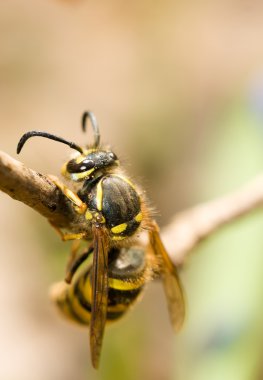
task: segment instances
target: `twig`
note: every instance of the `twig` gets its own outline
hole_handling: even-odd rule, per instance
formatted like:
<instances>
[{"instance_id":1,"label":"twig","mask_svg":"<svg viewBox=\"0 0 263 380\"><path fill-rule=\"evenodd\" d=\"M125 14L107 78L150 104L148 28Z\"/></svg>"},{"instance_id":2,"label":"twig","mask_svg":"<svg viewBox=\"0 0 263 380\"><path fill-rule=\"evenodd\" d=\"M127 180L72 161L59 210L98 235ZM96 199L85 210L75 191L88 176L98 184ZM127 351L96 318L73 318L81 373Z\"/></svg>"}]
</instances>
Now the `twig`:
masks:
<instances>
[{"instance_id":1,"label":"twig","mask_svg":"<svg viewBox=\"0 0 263 380\"><path fill-rule=\"evenodd\" d=\"M196 247L198 243L209 236L221 227L258 208L263 206L263 173L236 191L215 200L202 204L176 215L171 222L163 231L162 236L165 244L175 263L179 264L183 262L187 254Z\"/></svg>"},{"instance_id":2,"label":"twig","mask_svg":"<svg viewBox=\"0 0 263 380\"><path fill-rule=\"evenodd\" d=\"M82 217L78 216L74 210L71 204L60 190L54 184L48 177L28 168L20 162L14 159L5 153L0 151L0 189L14 199L22 202L31 207L45 217L57 227L69 229L74 232L78 232L86 228L86 224Z\"/></svg>"},{"instance_id":3,"label":"twig","mask_svg":"<svg viewBox=\"0 0 263 380\"><path fill-rule=\"evenodd\" d=\"M196 247L200 241L209 236L219 228L233 221L255 209L263 205L263 174L262 174L240 189L226 196L210 202L200 205L176 215L170 224L163 230L162 235L165 244L175 263L180 264L183 262L188 253ZM15 199L20 201L31 207L48 219L57 227L66 228L74 232L79 232L87 229L87 225L83 217L77 216L71 204L63 194L47 177L32 170L26 167L3 152L0 152L0 189Z\"/></svg>"}]
</instances>

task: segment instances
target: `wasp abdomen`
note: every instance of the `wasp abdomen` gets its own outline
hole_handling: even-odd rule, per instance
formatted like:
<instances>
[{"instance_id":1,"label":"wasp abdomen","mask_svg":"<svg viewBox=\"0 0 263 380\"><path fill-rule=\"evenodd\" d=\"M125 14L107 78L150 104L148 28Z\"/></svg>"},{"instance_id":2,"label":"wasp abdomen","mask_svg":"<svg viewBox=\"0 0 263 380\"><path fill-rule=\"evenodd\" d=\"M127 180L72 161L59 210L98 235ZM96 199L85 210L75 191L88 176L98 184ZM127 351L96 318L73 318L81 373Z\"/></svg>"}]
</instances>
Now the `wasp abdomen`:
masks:
<instances>
[{"instance_id":1,"label":"wasp abdomen","mask_svg":"<svg viewBox=\"0 0 263 380\"><path fill-rule=\"evenodd\" d=\"M108 296L107 321L113 321L118 319L126 313L131 305L135 302L142 290L147 280L146 271L147 265L144 250L139 247L132 247L130 248L124 248L120 249L112 248L109 257L109 287ZM84 272L79 274L72 284L60 283L56 284L52 292L52 297L61 311L65 316L79 324L90 325L91 309L91 294L92 270L89 266Z\"/></svg>"}]
</instances>

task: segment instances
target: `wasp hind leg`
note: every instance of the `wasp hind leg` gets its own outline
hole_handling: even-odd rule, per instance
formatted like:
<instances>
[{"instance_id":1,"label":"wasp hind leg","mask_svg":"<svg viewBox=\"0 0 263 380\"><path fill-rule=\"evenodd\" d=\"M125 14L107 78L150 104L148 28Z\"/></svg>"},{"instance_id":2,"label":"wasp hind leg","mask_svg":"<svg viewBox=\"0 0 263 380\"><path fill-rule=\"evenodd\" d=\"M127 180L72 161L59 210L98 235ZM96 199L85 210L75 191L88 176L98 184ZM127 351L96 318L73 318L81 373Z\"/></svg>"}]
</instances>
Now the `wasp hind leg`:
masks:
<instances>
[{"instance_id":1,"label":"wasp hind leg","mask_svg":"<svg viewBox=\"0 0 263 380\"><path fill-rule=\"evenodd\" d=\"M92 245L87 249L89 250L85 251L78 255L77 253L79 249L80 243L79 245L79 241L75 241L72 246L71 253L67 266L66 271L65 282L70 283L71 283L73 277L75 273L83 262L88 258L93 251L93 247Z\"/></svg>"}]
</instances>

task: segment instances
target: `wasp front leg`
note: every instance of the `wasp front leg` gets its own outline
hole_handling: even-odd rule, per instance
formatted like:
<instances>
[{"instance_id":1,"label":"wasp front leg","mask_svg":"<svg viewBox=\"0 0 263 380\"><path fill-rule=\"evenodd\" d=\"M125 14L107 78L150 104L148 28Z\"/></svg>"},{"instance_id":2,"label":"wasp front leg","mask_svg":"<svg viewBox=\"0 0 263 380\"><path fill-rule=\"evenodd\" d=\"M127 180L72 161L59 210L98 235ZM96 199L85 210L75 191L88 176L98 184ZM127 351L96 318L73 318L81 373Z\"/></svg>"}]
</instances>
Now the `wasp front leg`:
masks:
<instances>
[{"instance_id":1,"label":"wasp front leg","mask_svg":"<svg viewBox=\"0 0 263 380\"><path fill-rule=\"evenodd\" d=\"M49 179L53 182L72 203L75 210L78 214L84 214L87 208L87 206L78 196L78 195L64 185L56 176L50 175L49 174ZM84 238L86 234L85 232L77 233L65 233L59 228L50 221L50 223L59 235L63 241L75 240L79 240Z\"/></svg>"},{"instance_id":2,"label":"wasp front leg","mask_svg":"<svg viewBox=\"0 0 263 380\"><path fill-rule=\"evenodd\" d=\"M74 208L78 214L84 214L87 208L87 205L83 202L82 201L77 194L64 185L64 183L60 181L57 177L52 175L48 175L48 177L62 192L73 204Z\"/></svg>"}]
</instances>

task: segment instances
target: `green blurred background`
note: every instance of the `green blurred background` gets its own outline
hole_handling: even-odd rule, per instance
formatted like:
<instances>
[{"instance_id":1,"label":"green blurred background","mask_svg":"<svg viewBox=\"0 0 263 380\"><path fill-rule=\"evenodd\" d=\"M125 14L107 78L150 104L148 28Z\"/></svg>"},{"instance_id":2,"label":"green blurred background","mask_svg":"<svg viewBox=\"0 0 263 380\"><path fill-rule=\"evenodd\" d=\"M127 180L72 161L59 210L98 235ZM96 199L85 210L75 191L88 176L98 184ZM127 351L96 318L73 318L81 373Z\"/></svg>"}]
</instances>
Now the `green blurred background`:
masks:
<instances>
[{"instance_id":1,"label":"green blurred background","mask_svg":"<svg viewBox=\"0 0 263 380\"><path fill-rule=\"evenodd\" d=\"M1 149L14 156L18 140L25 131L34 129L45 130L80 143L86 143L80 129L80 114L87 108L93 110L100 123L103 140L112 146L134 178L144 186L158 212L158 222L164 226L175 213L200 202L215 198L241 186L262 170L263 154L263 2L254 0L168 1L136 0L132 2L106 1L13 0L0 2L0 91ZM100 371L96 374L90 363L87 331L62 320L48 299L48 286L63 278L70 244L61 242L47 222L32 210L0 193L1 264L0 269L0 380L136 379L217 380L263 380L263 214L258 211L222 230L201 245L186 262L182 277L187 296L188 314L184 330L175 337L169 324L163 292L160 283L149 284L143 299L126 318L106 331ZM69 153L67 146L37 138L26 146L19 158L27 165L42 173L58 174Z\"/></svg>"}]
</instances>

